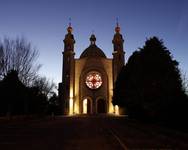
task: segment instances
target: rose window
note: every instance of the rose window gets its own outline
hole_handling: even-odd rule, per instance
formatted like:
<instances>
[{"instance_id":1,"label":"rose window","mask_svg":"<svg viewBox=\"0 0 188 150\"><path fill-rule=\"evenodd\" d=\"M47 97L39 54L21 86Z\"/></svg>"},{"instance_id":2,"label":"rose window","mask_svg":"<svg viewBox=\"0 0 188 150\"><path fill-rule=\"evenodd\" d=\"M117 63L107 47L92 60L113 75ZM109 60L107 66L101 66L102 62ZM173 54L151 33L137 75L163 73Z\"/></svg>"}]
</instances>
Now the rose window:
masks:
<instances>
[{"instance_id":1,"label":"rose window","mask_svg":"<svg viewBox=\"0 0 188 150\"><path fill-rule=\"evenodd\" d=\"M91 89L98 89L102 84L102 78L100 74L101 73L99 73L95 71L91 71L93 72L89 72L86 77L86 81L85 82L87 86Z\"/></svg>"}]
</instances>

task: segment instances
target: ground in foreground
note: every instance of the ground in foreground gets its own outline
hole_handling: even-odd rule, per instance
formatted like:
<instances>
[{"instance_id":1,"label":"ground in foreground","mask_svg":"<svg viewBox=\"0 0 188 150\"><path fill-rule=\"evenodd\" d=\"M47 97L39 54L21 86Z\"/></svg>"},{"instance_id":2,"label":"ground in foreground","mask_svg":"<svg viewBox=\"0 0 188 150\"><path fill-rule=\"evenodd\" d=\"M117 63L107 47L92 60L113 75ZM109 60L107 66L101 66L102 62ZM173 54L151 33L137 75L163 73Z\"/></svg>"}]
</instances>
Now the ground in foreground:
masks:
<instances>
[{"instance_id":1,"label":"ground in foreground","mask_svg":"<svg viewBox=\"0 0 188 150\"><path fill-rule=\"evenodd\" d=\"M182 133L154 125L145 124L130 120L124 117L111 116L103 115L97 116L81 116L63 117L49 118L37 120L23 121L0 121L0 149L3 150L81 150L100 150L143 149L188 149L188 134Z\"/></svg>"}]
</instances>

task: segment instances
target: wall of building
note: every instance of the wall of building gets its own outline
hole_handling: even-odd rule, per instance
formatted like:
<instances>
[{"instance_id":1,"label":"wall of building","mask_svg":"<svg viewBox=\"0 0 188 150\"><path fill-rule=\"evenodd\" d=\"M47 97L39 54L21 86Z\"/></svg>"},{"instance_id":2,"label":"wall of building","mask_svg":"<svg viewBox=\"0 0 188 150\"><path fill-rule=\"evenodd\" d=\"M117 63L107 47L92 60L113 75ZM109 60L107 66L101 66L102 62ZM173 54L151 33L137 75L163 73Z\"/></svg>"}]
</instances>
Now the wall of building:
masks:
<instances>
[{"instance_id":1,"label":"wall of building","mask_svg":"<svg viewBox=\"0 0 188 150\"><path fill-rule=\"evenodd\" d=\"M85 58L81 59L75 59L75 76L74 74L75 80L75 85L74 90L75 88L74 92L75 90L74 97L74 113L79 114L81 113L79 108L80 102L79 104L80 95L79 91L80 89L80 85L79 87L80 83L80 76L82 71L87 59Z\"/></svg>"},{"instance_id":2,"label":"wall of building","mask_svg":"<svg viewBox=\"0 0 188 150\"><path fill-rule=\"evenodd\" d=\"M103 64L106 72L108 76L108 96L109 106L108 113L114 113L114 108L112 104L113 89L113 76L112 59L104 59L103 57L102 62Z\"/></svg>"},{"instance_id":3,"label":"wall of building","mask_svg":"<svg viewBox=\"0 0 188 150\"><path fill-rule=\"evenodd\" d=\"M112 80L113 82L112 69L112 59L106 59L101 57L97 58L90 58L92 57L89 58L75 59L75 83L74 92L75 90L74 97L74 112L79 114L83 112L83 107L82 109L84 99L87 98L91 100L92 98L92 105L93 113L96 113L96 101L101 98L101 99L105 99L106 103L106 107L107 113L113 113L113 106L111 102L112 101L113 89L113 85ZM90 89L86 86L85 81L87 73L91 71L98 71L102 76L103 83L101 87L99 89L93 90Z\"/></svg>"}]
</instances>

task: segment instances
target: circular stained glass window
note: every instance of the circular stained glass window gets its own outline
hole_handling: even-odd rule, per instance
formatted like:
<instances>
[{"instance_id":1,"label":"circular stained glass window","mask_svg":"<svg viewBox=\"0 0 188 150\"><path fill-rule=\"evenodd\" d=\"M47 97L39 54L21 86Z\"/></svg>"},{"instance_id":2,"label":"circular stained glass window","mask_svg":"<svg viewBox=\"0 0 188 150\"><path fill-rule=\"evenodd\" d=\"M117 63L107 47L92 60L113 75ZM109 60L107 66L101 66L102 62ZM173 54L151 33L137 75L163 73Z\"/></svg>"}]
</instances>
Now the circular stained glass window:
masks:
<instances>
[{"instance_id":1,"label":"circular stained glass window","mask_svg":"<svg viewBox=\"0 0 188 150\"><path fill-rule=\"evenodd\" d=\"M102 79L101 74L95 71L91 71L93 72L89 72L86 77L86 81L85 82L87 86L91 89L98 89L102 84Z\"/></svg>"}]
</instances>

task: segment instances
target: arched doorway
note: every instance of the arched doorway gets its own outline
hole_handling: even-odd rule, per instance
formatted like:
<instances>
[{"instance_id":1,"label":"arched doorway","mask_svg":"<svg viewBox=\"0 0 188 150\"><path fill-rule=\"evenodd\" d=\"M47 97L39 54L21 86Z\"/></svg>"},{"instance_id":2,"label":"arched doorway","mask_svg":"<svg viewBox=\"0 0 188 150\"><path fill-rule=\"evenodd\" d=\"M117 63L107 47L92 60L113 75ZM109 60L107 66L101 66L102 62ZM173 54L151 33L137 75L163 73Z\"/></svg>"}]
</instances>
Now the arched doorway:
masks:
<instances>
[{"instance_id":1,"label":"arched doorway","mask_svg":"<svg viewBox=\"0 0 188 150\"><path fill-rule=\"evenodd\" d=\"M106 104L104 99L98 99L97 102L97 113L106 113Z\"/></svg>"},{"instance_id":2,"label":"arched doorway","mask_svg":"<svg viewBox=\"0 0 188 150\"><path fill-rule=\"evenodd\" d=\"M90 114L91 112L91 100L86 98L86 99L83 100L83 114Z\"/></svg>"}]
</instances>

